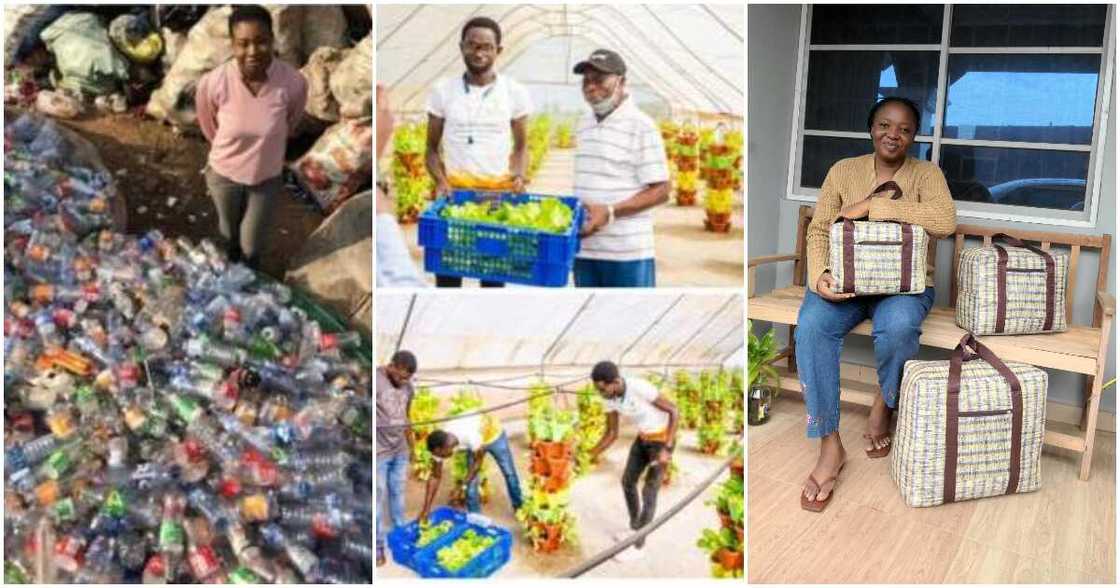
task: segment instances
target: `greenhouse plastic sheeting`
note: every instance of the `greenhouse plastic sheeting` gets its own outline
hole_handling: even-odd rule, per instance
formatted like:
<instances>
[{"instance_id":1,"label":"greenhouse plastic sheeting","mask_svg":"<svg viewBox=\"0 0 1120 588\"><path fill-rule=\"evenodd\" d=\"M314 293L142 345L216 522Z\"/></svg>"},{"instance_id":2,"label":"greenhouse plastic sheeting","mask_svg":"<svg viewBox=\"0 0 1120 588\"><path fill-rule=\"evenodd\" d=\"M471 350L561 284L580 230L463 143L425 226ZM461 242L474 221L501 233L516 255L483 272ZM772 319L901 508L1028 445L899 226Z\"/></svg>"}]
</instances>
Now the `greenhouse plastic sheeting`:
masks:
<instances>
[{"instance_id":1,"label":"greenhouse plastic sheeting","mask_svg":"<svg viewBox=\"0 0 1120 588\"><path fill-rule=\"evenodd\" d=\"M744 312L742 297L736 294L574 293L561 295L464 293L384 294L377 297L377 357L383 362L394 353L399 337L403 348L417 353L421 370L538 367L543 361L547 366L588 365L607 358L631 366L660 367L668 363L675 365L712 365L743 362L736 353L743 346Z\"/></svg>"},{"instance_id":2,"label":"greenhouse plastic sheeting","mask_svg":"<svg viewBox=\"0 0 1120 588\"><path fill-rule=\"evenodd\" d=\"M628 82L638 102L661 114L714 113L741 116L743 100L743 7L734 5L466 5L383 5L377 7L377 80L388 88L390 101L399 111L422 113L430 86L441 78L459 74L464 69L458 45L462 25L473 16L489 16L502 26L504 50L497 63L499 69L527 85L539 111L571 111L584 109L579 77L571 72L574 65L600 46L617 50L628 63Z\"/></svg>"}]
</instances>

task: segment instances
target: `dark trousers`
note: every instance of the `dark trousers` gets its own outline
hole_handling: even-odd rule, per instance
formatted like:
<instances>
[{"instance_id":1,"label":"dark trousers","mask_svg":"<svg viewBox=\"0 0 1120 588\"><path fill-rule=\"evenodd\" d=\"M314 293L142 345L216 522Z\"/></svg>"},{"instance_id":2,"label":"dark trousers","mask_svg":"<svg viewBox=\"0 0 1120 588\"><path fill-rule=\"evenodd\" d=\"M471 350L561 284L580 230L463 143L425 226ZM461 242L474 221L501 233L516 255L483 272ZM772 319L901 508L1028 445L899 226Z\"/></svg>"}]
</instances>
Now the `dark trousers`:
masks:
<instances>
[{"instance_id":1,"label":"dark trousers","mask_svg":"<svg viewBox=\"0 0 1120 588\"><path fill-rule=\"evenodd\" d=\"M440 275L436 274L436 287L445 287L458 288L462 286L463 278L458 276ZM484 280L480 280L480 285L485 288L490 287L495 287L499 288L504 287L504 283L495 281Z\"/></svg>"},{"instance_id":2,"label":"dark trousers","mask_svg":"<svg viewBox=\"0 0 1120 588\"><path fill-rule=\"evenodd\" d=\"M631 528L636 530L648 524L655 516L657 497L665 474L664 469L657 461L658 456L665 447L665 442L649 442L636 438L631 447L622 479L622 486L630 518ZM639 478L647 468L640 503L637 488Z\"/></svg>"}]
</instances>

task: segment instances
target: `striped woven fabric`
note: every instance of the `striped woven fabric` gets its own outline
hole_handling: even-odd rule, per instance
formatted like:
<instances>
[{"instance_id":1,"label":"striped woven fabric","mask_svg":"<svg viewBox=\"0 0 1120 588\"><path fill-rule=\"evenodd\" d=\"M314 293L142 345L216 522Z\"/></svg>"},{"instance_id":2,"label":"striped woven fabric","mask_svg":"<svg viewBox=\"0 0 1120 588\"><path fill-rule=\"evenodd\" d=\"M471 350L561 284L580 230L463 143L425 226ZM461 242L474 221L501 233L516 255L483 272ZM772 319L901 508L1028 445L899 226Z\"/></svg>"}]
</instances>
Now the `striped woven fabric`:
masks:
<instances>
[{"instance_id":1,"label":"striped woven fabric","mask_svg":"<svg viewBox=\"0 0 1120 588\"><path fill-rule=\"evenodd\" d=\"M920 294L926 289L926 254L929 241L926 232L919 225L909 225L912 231L912 250L910 256L909 289L902 282L904 273L902 268L904 229L902 224L890 222L854 221L853 246L854 261L845 265L844 222L832 224L830 236L830 270L834 279L833 291L837 293L845 292L844 286L847 268L854 269L853 292L858 295L906 294Z\"/></svg>"},{"instance_id":2,"label":"striped woven fabric","mask_svg":"<svg viewBox=\"0 0 1120 588\"><path fill-rule=\"evenodd\" d=\"M958 293L956 309L956 321L958 326L976 335L1017 334L1033 334L1068 330L1065 302L1069 257L1065 252L1048 252L1054 262L1053 294L1047 294L1046 258L1026 248L1001 245L1007 256L1006 280L1002 283L1006 301L1002 326L999 319L999 296L1001 287L998 268L999 252L995 246L972 248L962 251L958 269ZM1052 309L1051 326L1046 328L1047 306Z\"/></svg>"},{"instance_id":3,"label":"striped woven fabric","mask_svg":"<svg viewBox=\"0 0 1120 588\"><path fill-rule=\"evenodd\" d=\"M945 502L946 450L948 415L947 402L950 361L910 361L905 365L898 410L898 425L893 444L889 473L898 486L906 503L913 507L935 506ZM1007 493L1011 469L1012 425L1011 386L996 369L981 359L962 364L957 423L957 449L954 502L999 495ZM1041 485L1040 457L1044 433L1046 393L1048 382L1046 372L1029 364L1008 362L1007 366L1021 383L1022 421L1019 472L1015 493L1036 491Z\"/></svg>"}]
</instances>

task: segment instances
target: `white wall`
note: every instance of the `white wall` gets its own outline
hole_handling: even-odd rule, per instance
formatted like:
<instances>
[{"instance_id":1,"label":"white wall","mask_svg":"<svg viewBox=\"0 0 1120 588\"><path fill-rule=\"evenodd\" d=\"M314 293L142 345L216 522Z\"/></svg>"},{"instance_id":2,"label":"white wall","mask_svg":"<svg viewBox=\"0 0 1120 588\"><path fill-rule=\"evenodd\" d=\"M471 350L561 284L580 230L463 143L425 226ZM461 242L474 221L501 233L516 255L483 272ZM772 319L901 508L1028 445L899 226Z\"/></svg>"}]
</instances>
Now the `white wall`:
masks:
<instances>
[{"instance_id":1,"label":"white wall","mask_svg":"<svg viewBox=\"0 0 1120 588\"><path fill-rule=\"evenodd\" d=\"M803 203L787 200L786 193L792 112L801 6L797 5L750 5L748 11L748 181L749 220L748 243L750 257L793 252L795 242L798 207ZM997 222L966 218L959 220L972 224L989 224L1014 229L1115 234L1116 202L1115 143L1117 122L1112 114L1105 134L1099 208L1095 226L1088 229L1015 222ZM1094 254L1082 254L1079 264L1073 320L1075 324L1088 324L1092 318L1098 257ZM1049 399L1065 404L1082 405L1084 396L1084 377L1051 370ZM937 305L947 304L949 293L949 273L941 268L951 267L952 243L942 241L938 252ZM874 358L869 337L852 335L845 343L844 360L873 366ZM765 293L776 285L787 286L792 280L792 264L787 263L758 273L757 294ZM1115 376L1116 339L1114 327L1110 345L1111 352L1105 376L1106 382ZM1102 411L1116 413L1115 386L1103 392ZM1115 260L1119 259L1114 242L1108 292L1116 295ZM942 350L922 348L921 358L944 358L949 354ZM1112 113L1115 101L1114 97L1105 108ZM784 340L787 329L779 327L778 334ZM769 327L755 324L756 332ZM1114 78L1112 97L1117 92Z\"/></svg>"}]
</instances>

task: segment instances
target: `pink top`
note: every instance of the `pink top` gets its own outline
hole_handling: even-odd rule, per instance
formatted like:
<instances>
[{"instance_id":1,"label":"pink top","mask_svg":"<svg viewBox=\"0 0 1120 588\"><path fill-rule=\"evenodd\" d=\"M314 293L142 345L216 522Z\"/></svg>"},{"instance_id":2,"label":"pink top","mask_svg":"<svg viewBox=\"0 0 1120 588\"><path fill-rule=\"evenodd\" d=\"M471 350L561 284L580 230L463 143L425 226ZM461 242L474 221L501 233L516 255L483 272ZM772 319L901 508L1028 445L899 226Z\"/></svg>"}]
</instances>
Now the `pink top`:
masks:
<instances>
[{"instance_id":1,"label":"pink top","mask_svg":"<svg viewBox=\"0 0 1120 588\"><path fill-rule=\"evenodd\" d=\"M209 166L219 174L240 184L255 185L279 175L283 167L287 138L302 116L307 100L307 82L298 70L278 59L274 59L268 69L266 81L255 97L243 81L236 61L230 60L200 77L196 92L196 110L198 122L204 135L212 145L208 158Z\"/></svg>"}]
</instances>

